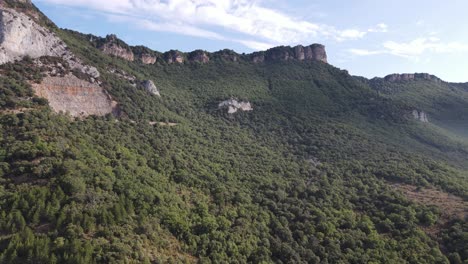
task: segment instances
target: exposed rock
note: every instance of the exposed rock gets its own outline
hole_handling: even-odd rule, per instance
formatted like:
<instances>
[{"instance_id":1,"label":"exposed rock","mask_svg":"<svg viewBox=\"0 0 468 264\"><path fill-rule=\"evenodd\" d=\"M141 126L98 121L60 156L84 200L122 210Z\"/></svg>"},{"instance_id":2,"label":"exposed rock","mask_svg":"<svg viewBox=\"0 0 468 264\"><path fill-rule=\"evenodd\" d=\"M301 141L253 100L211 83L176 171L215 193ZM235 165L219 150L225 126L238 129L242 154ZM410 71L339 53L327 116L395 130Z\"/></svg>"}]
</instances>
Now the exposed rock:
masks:
<instances>
[{"instance_id":1,"label":"exposed rock","mask_svg":"<svg viewBox=\"0 0 468 264\"><path fill-rule=\"evenodd\" d=\"M391 74L384 77L384 80L390 82L402 82L406 81L423 80L428 80L437 82L441 82L441 80L437 77L433 75L431 75L427 73L417 73L411 74L406 73L402 74Z\"/></svg>"},{"instance_id":2,"label":"exposed rock","mask_svg":"<svg viewBox=\"0 0 468 264\"><path fill-rule=\"evenodd\" d=\"M134 61L134 55L130 48L124 46L122 41L119 41L116 35L110 35L106 37L106 42L100 47L99 48L103 53L114 56L122 58L129 61Z\"/></svg>"},{"instance_id":3,"label":"exposed rock","mask_svg":"<svg viewBox=\"0 0 468 264\"><path fill-rule=\"evenodd\" d=\"M7 8L0 8L0 64L22 59L26 56L33 58L37 58L47 56L61 57L68 62L70 68L80 71L85 74L89 75L93 79L97 79L100 75L97 69L91 66L85 65L69 51L67 45L52 32L36 23L28 16L15 10Z\"/></svg>"},{"instance_id":4,"label":"exposed rock","mask_svg":"<svg viewBox=\"0 0 468 264\"><path fill-rule=\"evenodd\" d=\"M292 48L288 46L284 46L276 47L270 49L264 52L256 52L250 55L252 62L256 63L260 63L266 61L286 61L290 60L307 61L319 61L327 63L327 55L325 50L325 46L318 44L312 44L312 45L304 47L300 45Z\"/></svg>"},{"instance_id":5,"label":"exposed rock","mask_svg":"<svg viewBox=\"0 0 468 264\"><path fill-rule=\"evenodd\" d=\"M196 50L190 53L189 53L188 57L189 61L194 62L205 63L209 62L210 59L206 52L202 50Z\"/></svg>"},{"instance_id":6,"label":"exposed rock","mask_svg":"<svg viewBox=\"0 0 468 264\"><path fill-rule=\"evenodd\" d=\"M140 59L141 60L143 64L155 64L157 60L157 57L153 56L149 54L145 53L146 54L141 54Z\"/></svg>"},{"instance_id":7,"label":"exposed rock","mask_svg":"<svg viewBox=\"0 0 468 264\"><path fill-rule=\"evenodd\" d=\"M308 60L312 60L321 61L325 63L328 63L327 58L326 49L325 51L325 46L321 44L312 44L312 45L308 47L306 47L311 49L312 56L311 57L307 56L307 55L309 52L306 53L306 59Z\"/></svg>"},{"instance_id":8,"label":"exposed rock","mask_svg":"<svg viewBox=\"0 0 468 264\"><path fill-rule=\"evenodd\" d=\"M239 55L235 52L233 50L225 49L214 53L214 55L219 57L220 58L224 60L229 61L237 62L239 59Z\"/></svg>"},{"instance_id":9,"label":"exposed rock","mask_svg":"<svg viewBox=\"0 0 468 264\"><path fill-rule=\"evenodd\" d=\"M82 80L71 74L64 77L45 77L40 84L33 83L32 86L37 96L43 97L48 99L50 105L55 112L67 112L74 117L83 117L91 115L98 115L100 116L112 113L117 115L119 111L118 105L104 89L96 84Z\"/></svg>"},{"instance_id":10,"label":"exposed rock","mask_svg":"<svg viewBox=\"0 0 468 264\"><path fill-rule=\"evenodd\" d=\"M184 57L182 53L178 51L172 50L171 51L164 53L164 57L166 62L169 64L175 63L179 63L180 64L184 62Z\"/></svg>"},{"instance_id":11,"label":"exposed rock","mask_svg":"<svg viewBox=\"0 0 468 264\"><path fill-rule=\"evenodd\" d=\"M413 118L419 121L424 123L428 123L429 121L427 116L425 112L416 110L413 110L412 112Z\"/></svg>"},{"instance_id":12,"label":"exposed rock","mask_svg":"<svg viewBox=\"0 0 468 264\"><path fill-rule=\"evenodd\" d=\"M252 57L252 62L255 63L261 63L265 61L265 56L264 52L256 52L251 55Z\"/></svg>"},{"instance_id":13,"label":"exposed rock","mask_svg":"<svg viewBox=\"0 0 468 264\"><path fill-rule=\"evenodd\" d=\"M159 91L152 80L147 80L143 82L142 85L145 89L147 91L152 94L160 97L160 93Z\"/></svg>"},{"instance_id":14,"label":"exposed rock","mask_svg":"<svg viewBox=\"0 0 468 264\"><path fill-rule=\"evenodd\" d=\"M299 45L295 47L294 48L295 58L298 60L305 60L305 54L304 47L300 45Z\"/></svg>"},{"instance_id":15,"label":"exposed rock","mask_svg":"<svg viewBox=\"0 0 468 264\"><path fill-rule=\"evenodd\" d=\"M55 34L42 27L36 23L26 15L9 8L2 8L0 11L0 64L22 59L23 57L28 56L32 58L37 58L43 56L62 56L67 53L67 47Z\"/></svg>"},{"instance_id":16,"label":"exposed rock","mask_svg":"<svg viewBox=\"0 0 468 264\"><path fill-rule=\"evenodd\" d=\"M250 102L238 101L235 99L231 98L231 99L223 101L224 102L219 103L218 107L221 108L226 108L228 109L228 113L231 114L235 113L240 110L243 111L252 111L253 109Z\"/></svg>"}]
</instances>

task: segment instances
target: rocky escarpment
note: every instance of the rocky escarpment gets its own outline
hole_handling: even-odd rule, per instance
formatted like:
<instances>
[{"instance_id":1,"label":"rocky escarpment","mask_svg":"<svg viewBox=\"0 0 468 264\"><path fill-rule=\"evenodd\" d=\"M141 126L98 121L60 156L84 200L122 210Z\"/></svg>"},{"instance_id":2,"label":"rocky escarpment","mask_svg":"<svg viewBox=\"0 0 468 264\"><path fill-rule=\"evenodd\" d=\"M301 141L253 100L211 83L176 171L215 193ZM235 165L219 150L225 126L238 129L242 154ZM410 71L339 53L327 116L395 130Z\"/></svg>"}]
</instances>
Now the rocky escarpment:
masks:
<instances>
[{"instance_id":1,"label":"rocky escarpment","mask_svg":"<svg viewBox=\"0 0 468 264\"><path fill-rule=\"evenodd\" d=\"M206 52L202 50L196 50L188 54L188 60L191 62L206 63L210 61L210 59Z\"/></svg>"},{"instance_id":2,"label":"rocky escarpment","mask_svg":"<svg viewBox=\"0 0 468 264\"><path fill-rule=\"evenodd\" d=\"M174 50L172 50L163 54L164 61L169 64L176 63L180 63L178 64L184 63L185 60L184 55L182 52Z\"/></svg>"},{"instance_id":3,"label":"rocky escarpment","mask_svg":"<svg viewBox=\"0 0 468 264\"><path fill-rule=\"evenodd\" d=\"M439 78L433 75L431 75L427 73L416 73L408 74L410 73L405 73L403 74L391 74L384 77L384 80L390 82L401 82L419 80L426 80L438 82L443 82Z\"/></svg>"},{"instance_id":4,"label":"rocky escarpment","mask_svg":"<svg viewBox=\"0 0 468 264\"><path fill-rule=\"evenodd\" d=\"M419 121L424 123L428 123L429 121L427 115L424 111L413 110L412 113L413 118Z\"/></svg>"},{"instance_id":5,"label":"rocky escarpment","mask_svg":"<svg viewBox=\"0 0 468 264\"><path fill-rule=\"evenodd\" d=\"M51 31L39 25L27 15L10 8L0 7L0 64L11 62L25 58L23 57L37 58L45 56L62 57L69 65L72 70L76 70L91 77L95 81L100 75L96 68L88 65L83 64L81 60L75 57L68 49L67 45Z\"/></svg>"},{"instance_id":6,"label":"rocky escarpment","mask_svg":"<svg viewBox=\"0 0 468 264\"><path fill-rule=\"evenodd\" d=\"M294 47L284 46L272 48L264 52L256 52L250 55L251 61L255 63L260 63L266 61L286 61L290 60L305 61L320 61L328 64L327 55L325 50L325 46L318 44L313 44L305 47L300 45Z\"/></svg>"},{"instance_id":7,"label":"rocky escarpment","mask_svg":"<svg viewBox=\"0 0 468 264\"><path fill-rule=\"evenodd\" d=\"M100 73L96 68L85 64L70 51L67 46L61 39L48 29L40 25L26 14L2 5L0 12L0 64L21 60L26 57L30 58L35 67L41 69L41 73L45 76L40 83L32 83L36 95L48 99L51 108L57 112L67 112L74 116L101 115L118 112L118 106L100 85Z\"/></svg>"},{"instance_id":8,"label":"rocky escarpment","mask_svg":"<svg viewBox=\"0 0 468 264\"><path fill-rule=\"evenodd\" d=\"M19 60L26 56L37 58L43 56L63 56L67 54L67 48L64 42L62 41L53 33L34 22L30 17L13 9L5 8L0 8L0 64Z\"/></svg>"},{"instance_id":9,"label":"rocky escarpment","mask_svg":"<svg viewBox=\"0 0 468 264\"><path fill-rule=\"evenodd\" d=\"M171 50L164 53L157 52L143 46L135 46L131 47L114 35L109 35L105 38L95 37L97 36L87 35L87 38L97 47L107 54L122 58L131 61L137 60L145 64L165 63L168 64L182 64L187 62L204 63L208 63L213 60L221 60L237 62L242 61L257 63L294 60L297 61L318 61L328 63L327 53L324 45L318 44L314 44L307 46L298 45L294 47L286 46L275 47L264 51L255 52L251 54L239 54L231 50L226 49L212 53L202 50L197 50L187 53L176 50Z\"/></svg>"},{"instance_id":10,"label":"rocky escarpment","mask_svg":"<svg viewBox=\"0 0 468 264\"><path fill-rule=\"evenodd\" d=\"M96 84L82 80L71 74L63 77L45 77L40 84L33 83L32 86L37 96L38 96L48 99L49 104L54 111L68 113L74 117L83 117L91 115L96 115L100 116L112 113L118 116L119 108L117 102L113 101L111 97L103 88Z\"/></svg>"},{"instance_id":11,"label":"rocky escarpment","mask_svg":"<svg viewBox=\"0 0 468 264\"><path fill-rule=\"evenodd\" d=\"M145 64L155 64L157 61L157 57L147 53L143 53L145 54L141 54L139 58L142 63Z\"/></svg>"},{"instance_id":12,"label":"rocky escarpment","mask_svg":"<svg viewBox=\"0 0 468 264\"><path fill-rule=\"evenodd\" d=\"M222 109L226 109L227 107L228 113L229 114L233 114L239 111L251 111L254 109L253 108L250 102L242 101L238 101L237 99L231 98L231 99L223 101L219 103L218 108Z\"/></svg>"},{"instance_id":13,"label":"rocky escarpment","mask_svg":"<svg viewBox=\"0 0 468 264\"><path fill-rule=\"evenodd\" d=\"M113 56L122 58L129 61L134 61L135 58L133 53L129 46L122 41L118 39L116 35L108 35L102 43L101 42L98 48L104 53Z\"/></svg>"}]
</instances>

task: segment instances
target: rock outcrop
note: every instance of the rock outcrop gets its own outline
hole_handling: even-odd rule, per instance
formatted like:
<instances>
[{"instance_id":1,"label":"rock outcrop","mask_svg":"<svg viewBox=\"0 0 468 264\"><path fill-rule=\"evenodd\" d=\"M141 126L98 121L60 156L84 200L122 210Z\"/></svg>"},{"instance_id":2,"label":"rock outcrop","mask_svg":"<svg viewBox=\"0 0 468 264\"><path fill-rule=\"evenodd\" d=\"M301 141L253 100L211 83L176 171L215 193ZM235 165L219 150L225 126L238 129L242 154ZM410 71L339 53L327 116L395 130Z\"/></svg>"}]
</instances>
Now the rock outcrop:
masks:
<instances>
[{"instance_id":1,"label":"rock outcrop","mask_svg":"<svg viewBox=\"0 0 468 264\"><path fill-rule=\"evenodd\" d=\"M152 94L160 97L160 93L156 86L152 80L145 80L147 81L143 81L142 84L143 88L148 92Z\"/></svg>"},{"instance_id":2,"label":"rock outcrop","mask_svg":"<svg viewBox=\"0 0 468 264\"><path fill-rule=\"evenodd\" d=\"M140 55L140 59L143 64L155 64L157 60L157 57L155 56L153 56L147 53Z\"/></svg>"},{"instance_id":3,"label":"rock outcrop","mask_svg":"<svg viewBox=\"0 0 468 264\"><path fill-rule=\"evenodd\" d=\"M188 54L188 60L191 62L206 63L210 61L210 59L206 52L202 50L196 50Z\"/></svg>"},{"instance_id":4,"label":"rock outcrop","mask_svg":"<svg viewBox=\"0 0 468 264\"><path fill-rule=\"evenodd\" d=\"M13 9L5 8L0 8L0 64L23 59L23 57L28 56L32 58L37 58L43 56L63 56L67 54L67 46L53 33L34 22L30 17Z\"/></svg>"},{"instance_id":5,"label":"rock outcrop","mask_svg":"<svg viewBox=\"0 0 468 264\"><path fill-rule=\"evenodd\" d=\"M305 47L300 45L293 47L283 46L272 48L264 52L256 52L250 55L251 61L255 63L260 63L266 61L286 61L290 60L305 61L319 61L327 63L327 55L325 50L325 46L318 44L314 44Z\"/></svg>"},{"instance_id":6,"label":"rock outcrop","mask_svg":"<svg viewBox=\"0 0 468 264\"><path fill-rule=\"evenodd\" d=\"M230 61L237 62L239 59L239 54L238 54L232 50L226 49L222 50L221 50L214 53L212 54L216 57L226 61Z\"/></svg>"},{"instance_id":7,"label":"rock outcrop","mask_svg":"<svg viewBox=\"0 0 468 264\"><path fill-rule=\"evenodd\" d=\"M94 67L83 64L81 60L75 57L68 49L67 45L52 32L36 23L28 16L13 9L1 7L0 12L0 64L11 62L22 59L27 56L31 58L37 58L47 56L62 57L69 65L71 69L79 71L89 76L94 80L100 77L99 71Z\"/></svg>"},{"instance_id":8,"label":"rock outcrop","mask_svg":"<svg viewBox=\"0 0 468 264\"><path fill-rule=\"evenodd\" d=\"M133 53L131 49L122 41L118 39L116 35L108 35L105 40L106 40L99 48L103 53L124 59L130 61L134 61L135 58Z\"/></svg>"},{"instance_id":9,"label":"rock outcrop","mask_svg":"<svg viewBox=\"0 0 468 264\"><path fill-rule=\"evenodd\" d=\"M164 54L164 58L167 64L177 63L182 64L185 60L182 52L174 50L172 50L165 53Z\"/></svg>"},{"instance_id":10,"label":"rock outcrop","mask_svg":"<svg viewBox=\"0 0 468 264\"><path fill-rule=\"evenodd\" d=\"M228 114L233 114L240 110L241 111L252 111L253 109L250 102L241 101L231 98L231 99L223 101L224 102L219 103L218 108L227 108L228 112Z\"/></svg>"},{"instance_id":11,"label":"rock outcrop","mask_svg":"<svg viewBox=\"0 0 468 264\"><path fill-rule=\"evenodd\" d=\"M424 123L428 123L429 121L427 115L424 111L413 110L412 113L413 118L419 121Z\"/></svg>"},{"instance_id":12,"label":"rock outcrop","mask_svg":"<svg viewBox=\"0 0 468 264\"><path fill-rule=\"evenodd\" d=\"M428 80L437 82L441 82L441 80L437 77L433 75L431 75L427 73L414 73L412 74L406 73L402 74L391 74L384 77L384 80L390 82L401 82L419 80Z\"/></svg>"},{"instance_id":13,"label":"rock outcrop","mask_svg":"<svg viewBox=\"0 0 468 264\"><path fill-rule=\"evenodd\" d=\"M32 84L33 89L38 96L45 98L49 101L49 104L54 111L68 113L74 117L83 117L91 115L96 115L100 116L112 113L118 116L119 108L117 102L113 101L111 97L103 88L96 84L82 80L71 74L64 77L45 77L40 84Z\"/></svg>"}]
</instances>

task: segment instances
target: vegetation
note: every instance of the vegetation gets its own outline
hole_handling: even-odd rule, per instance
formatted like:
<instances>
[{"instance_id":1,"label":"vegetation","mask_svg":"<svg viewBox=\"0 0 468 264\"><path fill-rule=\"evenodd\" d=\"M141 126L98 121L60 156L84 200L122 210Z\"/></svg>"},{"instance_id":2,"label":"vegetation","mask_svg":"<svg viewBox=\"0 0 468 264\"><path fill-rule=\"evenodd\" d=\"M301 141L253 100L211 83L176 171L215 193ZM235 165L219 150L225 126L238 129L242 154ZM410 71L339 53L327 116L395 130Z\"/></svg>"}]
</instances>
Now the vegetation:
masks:
<instances>
[{"instance_id":1,"label":"vegetation","mask_svg":"<svg viewBox=\"0 0 468 264\"><path fill-rule=\"evenodd\" d=\"M123 115L77 119L53 113L41 100L28 98L34 95L27 81L41 78L26 60L2 68L0 79L0 215L0 263L326 263L468 263L467 219L454 219L438 231L440 239L424 231L436 227L443 209L412 203L391 184L404 182L422 188L430 186L468 199L468 143L463 137L457 138L436 124L421 124L406 117L412 106L410 102L383 95L345 72L320 62L279 62L260 64L214 60L207 64L163 65L143 65L103 55L85 37L70 31L57 31L70 48L87 63L99 68L103 85L120 104ZM163 97L148 96L147 92L108 72L109 67L120 69L142 80L150 79L156 82ZM219 102L231 97L251 101L255 111L230 115L217 108ZM29 111L12 113L5 110L28 106ZM173 122L176 126L151 125L150 122Z\"/></svg>"}]
</instances>

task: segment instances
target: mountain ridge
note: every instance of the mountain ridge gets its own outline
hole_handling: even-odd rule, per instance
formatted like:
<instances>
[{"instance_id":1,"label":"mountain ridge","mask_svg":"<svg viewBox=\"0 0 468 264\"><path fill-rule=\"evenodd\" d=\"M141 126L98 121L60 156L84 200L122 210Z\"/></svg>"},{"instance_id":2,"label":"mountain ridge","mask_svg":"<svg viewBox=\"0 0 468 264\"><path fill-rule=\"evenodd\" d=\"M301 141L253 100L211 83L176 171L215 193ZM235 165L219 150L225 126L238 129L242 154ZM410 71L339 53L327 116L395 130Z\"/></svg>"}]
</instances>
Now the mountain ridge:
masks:
<instances>
[{"instance_id":1,"label":"mountain ridge","mask_svg":"<svg viewBox=\"0 0 468 264\"><path fill-rule=\"evenodd\" d=\"M255 59L224 51L217 57L202 50L182 54L175 51L163 55L141 46L130 48L116 38L90 41L85 35L48 26L40 16L36 23L47 28L43 32L64 42L58 50L67 52L37 54L37 58L19 56L0 67L0 263L92 263L317 263L423 263L458 264L468 260L468 202L468 138L456 137L446 119L451 118L463 125L467 124L468 91L464 85L424 80L376 81L350 76L348 72L318 60L305 61L306 51L288 47L262 53ZM94 71L88 72L76 67L76 61ZM166 59L157 64L157 55Z\"/></svg>"}]
</instances>

